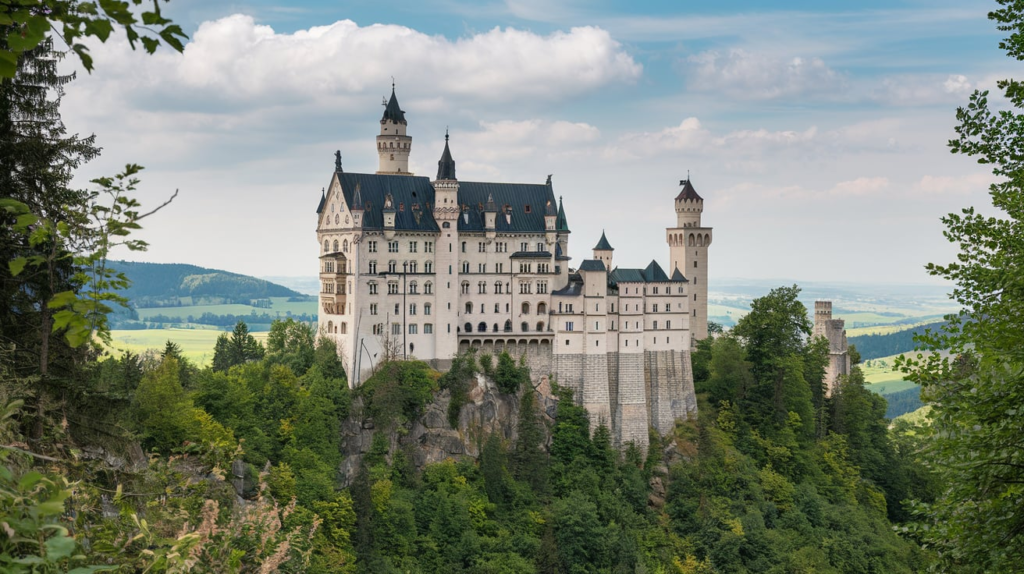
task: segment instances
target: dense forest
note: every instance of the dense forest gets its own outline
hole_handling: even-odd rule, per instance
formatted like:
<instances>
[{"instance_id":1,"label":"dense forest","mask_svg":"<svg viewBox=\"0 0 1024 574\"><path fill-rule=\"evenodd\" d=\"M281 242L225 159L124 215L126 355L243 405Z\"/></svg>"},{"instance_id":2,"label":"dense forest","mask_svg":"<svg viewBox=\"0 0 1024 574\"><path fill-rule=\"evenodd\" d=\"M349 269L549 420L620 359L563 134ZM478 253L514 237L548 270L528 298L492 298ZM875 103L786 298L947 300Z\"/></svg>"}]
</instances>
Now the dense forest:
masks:
<instances>
[{"instance_id":1,"label":"dense forest","mask_svg":"<svg viewBox=\"0 0 1024 574\"><path fill-rule=\"evenodd\" d=\"M891 333L883 334L855 336L848 339L849 344L856 346L857 350L865 361L899 354L915 350L919 345L914 338L919 334L923 334L927 331L939 331L943 326L945 322L936 322L909 328Z\"/></svg>"}]
</instances>

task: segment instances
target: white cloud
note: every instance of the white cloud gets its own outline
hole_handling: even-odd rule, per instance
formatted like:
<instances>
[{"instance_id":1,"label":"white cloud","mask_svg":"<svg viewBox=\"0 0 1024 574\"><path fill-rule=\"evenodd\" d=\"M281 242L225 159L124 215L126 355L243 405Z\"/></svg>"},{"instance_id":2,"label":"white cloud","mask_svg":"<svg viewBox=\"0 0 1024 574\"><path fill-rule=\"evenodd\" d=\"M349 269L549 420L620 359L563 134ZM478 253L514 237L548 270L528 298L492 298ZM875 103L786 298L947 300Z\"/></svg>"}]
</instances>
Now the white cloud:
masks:
<instances>
[{"instance_id":1,"label":"white cloud","mask_svg":"<svg viewBox=\"0 0 1024 574\"><path fill-rule=\"evenodd\" d=\"M917 106L922 105L963 103L974 90L993 82L987 79L974 81L962 74L917 74L913 75L900 75L884 78L869 97L883 104L904 106L905 105Z\"/></svg>"},{"instance_id":2,"label":"white cloud","mask_svg":"<svg viewBox=\"0 0 1024 574\"><path fill-rule=\"evenodd\" d=\"M235 104L332 101L341 95L385 92L390 77L395 76L401 94L436 98L439 94L474 99L508 101L520 98L555 100L616 83L636 81L643 69L605 30L593 27L578 27L545 35L512 28L497 28L453 40L426 34L404 26L376 24L362 27L348 19L287 34L257 23L248 15L234 15L201 24L182 54L159 54L157 63L128 56L126 65L109 65L112 60L125 57L126 50L116 42L96 47L98 61L105 64L104 75L108 79L113 68L121 73L121 80L135 87L214 99Z\"/></svg>"},{"instance_id":3,"label":"white cloud","mask_svg":"<svg viewBox=\"0 0 1024 574\"><path fill-rule=\"evenodd\" d=\"M926 175L913 185L913 191L925 195L948 194L968 194L985 193L991 184L997 181L996 177L987 171L961 176L940 176Z\"/></svg>"},{"instance_id":4,"label":"white cloud","mask_svg":"<svg viewBox=\"0 0 1024 574\"><path fill-rule=\"evenodd\" d=\"M874 195L888 190L891 181L886 177L860 177L853 180L840 182L826 192L829 195L844 197L853 197Z\"/></svg>"},{"instance_id":5,"label":"white cloud","mask_svg":"<svg viewBox=\"0 0 1024 574\"><path fill-rule=\"evenodd\" d=\"M798 57L784 58L736 48L723 52L713 50L702 52L688 58L690 76L687 85L693 90L723 92L735 98L760 100L820 94L835 96L840 95L845 85L843 76L829 67L819 58L808 58Z\"/></svg>"}]
</instances>

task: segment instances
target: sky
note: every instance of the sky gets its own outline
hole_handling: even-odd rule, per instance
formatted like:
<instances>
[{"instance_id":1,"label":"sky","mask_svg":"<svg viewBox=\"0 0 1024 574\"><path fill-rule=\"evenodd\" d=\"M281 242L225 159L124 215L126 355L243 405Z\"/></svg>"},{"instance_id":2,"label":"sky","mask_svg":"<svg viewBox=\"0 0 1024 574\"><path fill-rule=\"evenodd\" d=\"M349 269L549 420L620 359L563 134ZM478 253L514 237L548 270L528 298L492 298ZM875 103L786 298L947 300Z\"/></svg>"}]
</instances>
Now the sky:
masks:
<instances>
[{"instance_id":1,"label":"sky","mask_svg":"<svg viewBox=\"0 0 1024 574\"><path fill-rule=\"evenodd\" d=\"M571 233L569 254L578 266L605 230L619 266L645 266L653 257L666 264L665 227L674 226L673 199L687 175L705 200L703 223L715 229L709 253L710 284L717 277L887 284L936 282L924 272L925 263L951 261L956 251L942 236L941 216L970 205L987 206L991 174L973 159L948 153L957 111L975 89L990 89L1019 70L998 48L1000 34L986 17L994 1L946 0L631 2L567 0L328 2L173 0L163 10L191 36L182 54L164 47L153 55L130 50L122 33L92 47L96 68L68 85L61 112L70 132L95 133L104 153L77 174L80 185L134 163L145 166L138 196L145 206L156 206L179 189L175 202L144 222L149 252L119 255L142 261L188 263L259 276L315 276L318 271L315 208L333 172L335 150L340 150L346 172L375 172L381 103L394 84L413 139L410 170L434 178L446 128L460 180L541 183L553 173L554 193L563 198Z\"/></svg>"}]
</instances>

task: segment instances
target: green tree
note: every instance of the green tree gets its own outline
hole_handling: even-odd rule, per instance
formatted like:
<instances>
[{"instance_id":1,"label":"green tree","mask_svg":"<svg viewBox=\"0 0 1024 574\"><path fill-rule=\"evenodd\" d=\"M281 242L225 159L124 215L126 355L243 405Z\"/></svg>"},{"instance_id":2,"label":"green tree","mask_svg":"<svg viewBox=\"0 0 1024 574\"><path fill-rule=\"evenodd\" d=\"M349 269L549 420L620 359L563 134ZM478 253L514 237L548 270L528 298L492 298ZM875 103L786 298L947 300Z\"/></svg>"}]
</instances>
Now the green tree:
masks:
<instances>
[{"instance_id":1,"label":"green tree","mask_svg":"<svg viewBox=\"0 0 1024 574\"><path fill-rule=\"evenodd\" d=\"M517 439L511 455L511 469L515 478L530 485L532 492L543 496L547 491L547 455L543 448L543 443L545 439L545 430L541 421L536 402L536 392L528 388L521 397L517 430Z\"/></svg>"},{"instance_id":2,"label":"green tree","mask_svg":"<svg viewBox=\"0 0 1024 574\"><path fill-rule=\"evenodd\" d=\"M315 357L315 329L309 324L301 322L290 317L284 320L274 320L271 324L270 331L268 335L266 352L269 358L274 362L287 365L296 375L302 375L313 364Z\"/></svg>"},{"instance_id":3,"label":"green tree","mask_svg":"<svg viewBox=\"0 0 1024 574\"><path fill-rule=\"evenodd\" d=\"M997 572L1018 570L1024 558L1024 404L1024 242L1024 156L1019 152L1024 142L1024 83L1008 78L997 83L1011 109L992 109L987 92L973 92L968 105L957 110L956 138L948 142L953 153L975 158L989 167L998 179L988 190L996 216L986 216L970 207L943 217L945 237L961 249L954 263L927 265L927 272L954 283L953 297L963 308L959 315L947 317L948 325L938 332L928 332L918 339L931 352L921 360L903 361L902 366L923 388L922 397L932 403L930 435L925 447L924 457L945 489L932 504L919 504L915 511L922 522L917 534L939 550L943 568L963 572ZM988 15L1005 34L1000 46L1012 59L1024 61L1024 7L1017 1L997 0L1000 7ZM937 353L947 347L949 354Z\"/></svg>"},{"instance_id":4,"label":"green tree","mask_svg":"<svg viewBox=\"0 0 1024 574\"><path fill-rule=\"evenodd\" d=\"M245 322L240 320L236 325L231 335L227 339L226 344L221 342L222 334L215 345L213 361L212 362L215 370L223 371L235 366L262 359L265 353L263 346L251 335Z\"/></svg>"}]
</instances>

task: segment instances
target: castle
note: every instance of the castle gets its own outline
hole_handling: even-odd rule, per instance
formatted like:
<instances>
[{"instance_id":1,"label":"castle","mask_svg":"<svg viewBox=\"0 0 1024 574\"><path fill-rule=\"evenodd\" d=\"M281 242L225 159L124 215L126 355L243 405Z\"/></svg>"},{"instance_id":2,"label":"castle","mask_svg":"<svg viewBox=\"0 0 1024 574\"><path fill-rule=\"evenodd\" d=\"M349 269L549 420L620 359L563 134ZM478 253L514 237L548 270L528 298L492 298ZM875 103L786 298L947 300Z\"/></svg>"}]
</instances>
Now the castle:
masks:
<instances>
[{"instance_id":1,"label":"castle","mask_svg":"<svg viewBox=\"0 0 1024 574\"><path fill-rule=\"evenodd\" d=\"M838 384L840 376L848 376L852 370L844 319L832 319L832 301L815 301L814 312L814 324L812 335L824 337L829 343L829 358L823 380L826 397L830 397Z\"/></svg>"},{"instance_id":2,"label":"castle","mask_svg":"<svg viewBox=\"0 0 1024 574\"><path fill-rule=\"evenodd\" d=\"M707 336L707 253L713 229L701 225L703 201L687 177L674 201L677 223L666 231L671 263L666 270L655 261L640 270L614 267L614 249L603 233L591 258L572 268L568 254L569 224L561 198L556 201L550 176L544 184L467 182L458 180L447 134L434 181L408 172L412 141L393 87L376 139L380 167L375 174L346 172L342 169L340 152L336 152L334 172L317 208L317 238L320 251L320 332L336 341L353 387L361 384L384 357L416 357L444 370L456 354L471 348L496 353L507 350L516 357L524 356L536 376L552 374L560 385L572 388L578 401L588 409L592 422L608 424L618 445L631 441L646 448L649 425L666 434L676 419L696 413L690 357L693 341Z\"/></svg>"}]
</instances>

